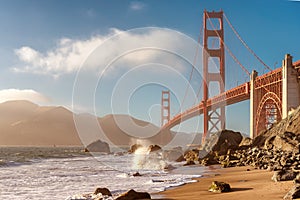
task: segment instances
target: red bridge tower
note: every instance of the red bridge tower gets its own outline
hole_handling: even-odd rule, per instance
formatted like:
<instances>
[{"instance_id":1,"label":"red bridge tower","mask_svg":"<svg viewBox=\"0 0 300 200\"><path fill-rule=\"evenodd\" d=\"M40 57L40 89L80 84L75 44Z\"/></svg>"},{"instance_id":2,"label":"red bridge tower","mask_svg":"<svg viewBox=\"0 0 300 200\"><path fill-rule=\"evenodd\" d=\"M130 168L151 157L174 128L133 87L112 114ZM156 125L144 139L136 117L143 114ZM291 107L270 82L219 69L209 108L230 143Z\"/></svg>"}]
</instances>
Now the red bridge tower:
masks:
<instances>
[{"instance_id":1,"label":"red bridge tower","mask_svg":"<svg viewBox=\"0 0 300 200\"><path fill-rule=\"evenodd\" d=\"M161 102L161 126L162 126L166 123L170 121L170 91L168 90L166 91L162 91Z\"/></svg>"},{"instance_id":2,"label":"red bridge tower","mask_svg":"<svg viewBox=\"0 0 300 200\"><path fill-rule=\"evenodd\" d=\"M204 107L203 111L204 121L202 142L204 142L207 134L219 131L225 128L225 105L215 109L213 107L210 111L207 107L207 100L210 98L209 93L210 82L217 82L219 87L219 94L224 93L225 91L225 65L224 46L223 42L224 40L223 17L223 11L217 12L207 12L205 9L203 17L204 32L203 43L204 44L203 51L203 101ZM217 39L218 41L219 47L215 48L210 46L209 39ZM210 65L211 61L216 60L212 58L217 58L218 63L215 64L219 65L216 73L215 70L211 68L215 67ZM211 19L217 19L219 22L219 27L214 27L215 25L213 24ZM214 70L213 72L210 71ZM210 26L210 28L207 27Z\"/></svg>"}]
</instances>

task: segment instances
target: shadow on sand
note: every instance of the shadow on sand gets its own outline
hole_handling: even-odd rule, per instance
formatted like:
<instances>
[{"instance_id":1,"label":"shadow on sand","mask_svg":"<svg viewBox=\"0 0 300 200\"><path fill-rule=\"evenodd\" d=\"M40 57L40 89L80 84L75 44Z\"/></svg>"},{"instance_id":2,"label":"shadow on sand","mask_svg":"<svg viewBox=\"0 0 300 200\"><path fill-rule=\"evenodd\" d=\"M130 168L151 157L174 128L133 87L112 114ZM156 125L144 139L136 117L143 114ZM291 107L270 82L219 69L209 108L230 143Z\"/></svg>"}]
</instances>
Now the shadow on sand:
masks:
<instances>
[{"instance_id":1,"label":"shadow on sand","mask_svg":"<svg viewBox=\"0 0 300 200\"><path fill-rule=\"evenodd\" d=\"M231 188L232 192L245 191L249 190L253 190L253 188Z\"/></svg>"}]
</instances>

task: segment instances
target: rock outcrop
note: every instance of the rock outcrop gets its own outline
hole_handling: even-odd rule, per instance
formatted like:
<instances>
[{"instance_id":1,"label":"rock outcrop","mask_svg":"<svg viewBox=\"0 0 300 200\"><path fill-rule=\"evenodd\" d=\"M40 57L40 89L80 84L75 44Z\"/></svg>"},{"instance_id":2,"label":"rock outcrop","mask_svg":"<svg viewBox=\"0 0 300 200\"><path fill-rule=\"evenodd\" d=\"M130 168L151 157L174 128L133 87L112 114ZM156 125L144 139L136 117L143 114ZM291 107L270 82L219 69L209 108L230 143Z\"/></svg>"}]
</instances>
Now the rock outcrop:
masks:
<instances>
[{"instance_id":1,"label":"rock outcrop","mask_svg":"<svg viewBox=\"0 0 300 200\"><path fill-rule=\"evenodd\" d=\"M184 153L184 157L186 161L198 161L199 157L199 150L197 149L191 149L193 150L189 150Z\"/></svg>"},{"instance_id":2,"label":"rock outcrop","mask_svg":"<svg viewBox=\"0 0 300 200\"><path fill-rule=\"evenodd\" d=\"M85 194L81 194L68 197L66 200L77 200L81 199L90 200L134 200L151 199L151 195L149 193L145 192L136 192L136 191L132 189L121 195L117 197L113 197L109 189L105 188L97 188L94 192L94 193Z\"/></svg>"},{"instance_id":3,"label":"rock outcrop","mask_svg":"<svg viewBox=\"0 0 300 200\"><path fill-rule=\"evenodd\" d=\"M217 193L230 192L231 190L231 188L229 184L224 182L213 181L208 191Z\"/></svg>"},{"instance_id":4,"label":"rock outcrop","mask_svg":"<svg viewBox=\"0 0 300 200\"><path fill-rule=\"evenodd\" d=\"M105 196L112 196L112 195L109 189L105 188L96 188L95 192L94 190L94 195L98 195L100 192L103 196L107 195Z\"/></svg>"},{"instance_id":5,"label":"rock outcrop","mask_svg":"<svg viewBox=\"0 0 300 200\"><path fill-rule=\"evenodd\" d=\"M132 174L133 177L137 177L142 176L139 172L136 172Z\"/></svg>"},{"instance_id":6,"label":"rock outcrop","mask_svg":"<svg viewBox=\"0 0 300 200\"><path fill-rule=\"evenodd\" d=\"M151 199L151 197L149 193L145 192L136 192L136 191L131 189L127 192L123 194L116 198L116 200L131 200L146 199Z\"/></svg>"},{"instance_id":7,"label":"rock outcrop","mask_svg":"<svg viewBox=\"0 0 300 200\"><path fill-rule=\"evenodd\" d=\"M228 150L235 150L239 149L239 145L240 145L243 138L241 134L241 133L230 130L223 130L219 132L211 135L205 142L202 146L199 152L199 156L200 158L204 158L212 155L213 154L223 155L227 154Z\"/></svg>"},{"instance_id":8,"label":"rock outcrop","mask_svg":"<svg viewBox=\"0 0 300 200\"><path fill-rule=\"evenodd\" d=\"M275 171L275 172L272 178L271 179L276 182L281 181L287 181L294 180L296 178L297 174L297 173L291 170L281 170L279 171Z\"/></svg>"},{"instance_id":9,"label":"rock outcrop","mask_svg":"<svg viewBox=\"0 0 300 200\"><path fill-rule=\"evenodd\" d=\"M110 153L110 148L108 144L109 143L104 142L100 140L98 140L90 144L85 148L85 152L97 152Z\"/></svg>"},{"instance_id":10,"label":"rock outcrop","mask_svg":"<svg viewBox=\"0 0 300 200\"><path fill-rule=\"evenodd\" d=\"M245 137L245 139L244 137L239 145L239 149L246 149L251 148L253 142L251 138L247 137Z\"/></svg>"},{"instance_id":11,"label":"rock outcrop","mask_svg":"<svg viewBox=\"0 0 300 200\"><path fill-rule=\"evenodd\" d=\"M300 185L294 185L296 186L292 186L294 187L285 195L283 199L286 200L291 200L300 198Z\"/></svg>"},{"instance_id":12,"label":"rock outcrop","mask_svg":"<svg viewBox=\"0 0 300 200\"><path fill-rule=\"evenodd\" d=\"M218 138L217 143L213 146L212 151L217 151L219 155L225 155L228 151L229 150L237 150L243 138L241 134L242 133L232 131L230 130L224 130L218 133Z\"/></svg>"},{"instance_id":13,"label":"rock outcrop","mask_svg":"<svg viewBox=\"0 0 300 200\"><path fill-rule=\"evenodd\" d=\"M135 153L135 152L137 149L142 147L142 145L140 144L133 144L128 151L130 153Z\"/></svg>"},{"instance_id":14,"label":"rock outcrop","mask_svg":"<svg viewBox=\"0 0 300 200\"><path fill-rule=\"evenodd\" d=\"M148 150L149 153L160 151L163 149L158 145L149 145Z\"/></svg>"},{"instance_id":15,"label":"rock outcrop","mask_svg":"<svg viewBox=\"0 0 300 200\"><path fill-rule=\"evenodd\" d=\"M219 163L224 167L242 166L251 165L261 169L267 169L276 171L292 169L294 171L300 170L300 119L300 106L294 112L285 119L274 125L268 130L262 132L252 140L248 138L243 139L240 133L225 130L211 137L204 145L199 154L202 158L199 162L203 165L207 165ZM202 157L204 151L208 152L206 156Z\"/></svg>"}]
</instances>

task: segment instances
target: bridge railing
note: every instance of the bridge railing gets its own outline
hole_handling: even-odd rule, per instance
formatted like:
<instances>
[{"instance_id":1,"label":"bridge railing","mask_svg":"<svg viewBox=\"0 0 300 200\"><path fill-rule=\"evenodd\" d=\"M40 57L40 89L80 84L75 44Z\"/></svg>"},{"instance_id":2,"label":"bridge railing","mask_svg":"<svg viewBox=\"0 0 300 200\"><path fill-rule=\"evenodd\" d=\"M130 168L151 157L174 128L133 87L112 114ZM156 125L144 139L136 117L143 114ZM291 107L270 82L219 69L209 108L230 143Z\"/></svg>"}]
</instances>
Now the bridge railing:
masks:
<instances>
[{"instance_id":1,"label":"bridge railing","mask_svg":"<svg viewBox=\"0 0 300 200\"><path fill-rule=\"evenodd\" d=\"M245 83L229 90L221 94L211 98L207 100L207 107L215 106L220 104L229 105L233 103L235 103L242 100L246 100L243 98L247 98L248 96L246 95L250 95L250 83L248 82Z\"/></svg>"},{"instance_id":2,"label":"bridge railing","mask_svg":"<svg viewBox=\"0 0 300 200\"><path fill-rule=\"evenodd\" d=\"M257 77L256 76L255 83L255 88L258 89L263 87L265 88L272 84L276 83L277 82L281 82L282 80L282 68L278 68L272 71Z\"/></svg>"}]
</instances>

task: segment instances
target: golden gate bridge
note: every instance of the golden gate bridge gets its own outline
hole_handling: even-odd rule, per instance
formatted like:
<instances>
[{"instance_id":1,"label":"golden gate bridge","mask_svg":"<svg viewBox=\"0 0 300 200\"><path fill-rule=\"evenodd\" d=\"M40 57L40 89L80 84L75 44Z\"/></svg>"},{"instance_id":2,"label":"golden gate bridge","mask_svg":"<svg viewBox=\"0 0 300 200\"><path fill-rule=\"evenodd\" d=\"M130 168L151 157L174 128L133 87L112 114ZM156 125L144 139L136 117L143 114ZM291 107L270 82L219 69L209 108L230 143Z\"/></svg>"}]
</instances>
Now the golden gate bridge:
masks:
<instances>
[{"instance_id":1,"label":"golden gate bridge","mask_svg":"<svg viewBox=\"0 0 300 200\"><path fill-rule=\"evenodd\" d=\"M202 100L184 111L179 113L172 117L170 115L170 91L162 91L161 108L161 130L170 129L179 124L189 119L203 114L203 133L202 142L204 142L208 134L216 132L225 129L226 116L225 111L225 106L235 104L246 100L250 100L250 135L252 138L256 136L263 130L267 129L274 123L287 117L290 110L294 109L300 105L300 61L292 62L292 55L286 54L282 62L282 66L273 70L247 45L222 11L218 12L209 12L205 10L203 14L203 26L200 33L203 31L203 39L202 66L203 74L202 89L203 95ZM223 21L224 19L242 44L269 72L259 76L255 69L250 73L224 42L224 26ZM251 80L225 91L225 52L227 52ZM210 84L214 82L220 87L217 95L211 97L209 94ZM217 72L211 72L209 62L212 58L218 60L218 68ZM189 82L191 82L194 71L193 67L189 77ZM212 19L218 20L219 26L214 26ZM197 48L193 65L195 65L197 56L199 49ZM182 104L188 96L186 89ZM217 39L218 47L214 47L215 39ZM198 43L200 44L201 33L198 38ZM214 39L211 45L208 41ZM201 86L197 94L200 94Z\"/></svg>"}]
</instances>

